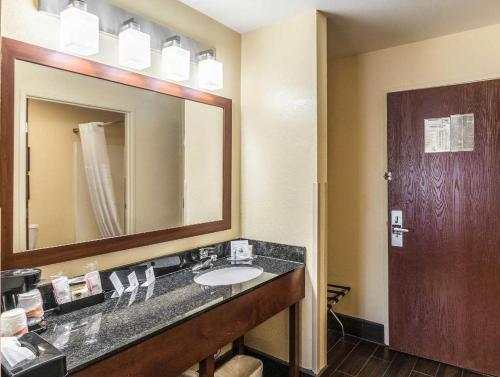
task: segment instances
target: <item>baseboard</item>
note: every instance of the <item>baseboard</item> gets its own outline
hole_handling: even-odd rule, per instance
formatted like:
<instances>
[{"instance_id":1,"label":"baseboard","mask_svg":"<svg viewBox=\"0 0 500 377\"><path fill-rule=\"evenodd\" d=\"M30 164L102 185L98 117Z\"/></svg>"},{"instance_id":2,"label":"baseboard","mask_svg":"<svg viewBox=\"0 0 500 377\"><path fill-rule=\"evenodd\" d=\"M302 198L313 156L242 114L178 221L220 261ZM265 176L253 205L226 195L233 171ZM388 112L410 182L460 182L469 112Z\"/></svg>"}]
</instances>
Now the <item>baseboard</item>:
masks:
<instances>
[{"instance_id":1,"label":"baseboard","mask_svg":"<svg viewBox=\"0 0 500 377\"><path fill-rule=\"evenodd\" d=\"M267 372L266 374L274 376L288 376L288 363L280 359L276 358L272 356L256 350L249 347L245 347L245 354L255 357L261 360L264 364L264 368ZM316 374L312 371L304 368L300 368L300 377L316 377Z\"/></svg>"},{"instance_id":2,"label":"baseboard","mask_svg":"<svg viewBox=\"0 0 500 377\"><path fill-rule=\"evenodd\" d=\"M384 325L358 318L336 313L340 320L343 324L346 334L352 335L357 337L362 338L383 344L384 342ZM341 331L341 327L329 312L328 319L328 328L337 331Z\"/></svg>"}]
</instances>

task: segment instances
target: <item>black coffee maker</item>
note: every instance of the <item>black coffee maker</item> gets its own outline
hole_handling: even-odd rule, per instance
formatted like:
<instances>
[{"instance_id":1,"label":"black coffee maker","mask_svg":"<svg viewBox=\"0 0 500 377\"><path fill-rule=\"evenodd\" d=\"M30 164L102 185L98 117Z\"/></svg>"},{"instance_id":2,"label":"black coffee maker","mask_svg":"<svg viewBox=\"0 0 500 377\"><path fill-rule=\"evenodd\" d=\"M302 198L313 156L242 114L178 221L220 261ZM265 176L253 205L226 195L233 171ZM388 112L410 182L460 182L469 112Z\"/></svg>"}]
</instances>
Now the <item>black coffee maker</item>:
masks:
<instances>
[{"instance_id":1,"label":"black coffee maker","mask_svg":"<svg viewBox=\"0 0 500 377\"><path fill-rule=\"evenodd\" d=\"M19 269L0 271L1 283L1 311L3 312L17 307L18 300L17 302L18 295L35 289L41 278L41 269L32 268L28 269Z\"/></svg>"},{"instance_id":2,"label":"black coffee maker","mask_svg":"<svg viewBox=\"0 0 500 377\"><path fill-rule=\"evenodd\" d=\"M30 349L37 356L32 360L24 360L12 367L3 357L1 361L2 376L11 377L61 377L66 376L66 358L64 354L37 334L35 333L44 331L48 323L44 320L28 330L31 331L18 338L22 346ZM1 308L2 312L16 308L18 303L18 295L36 289L41 279L41 269L31 268L33 269L21 269L1 271Z\"/></svg>"}]
</instances>

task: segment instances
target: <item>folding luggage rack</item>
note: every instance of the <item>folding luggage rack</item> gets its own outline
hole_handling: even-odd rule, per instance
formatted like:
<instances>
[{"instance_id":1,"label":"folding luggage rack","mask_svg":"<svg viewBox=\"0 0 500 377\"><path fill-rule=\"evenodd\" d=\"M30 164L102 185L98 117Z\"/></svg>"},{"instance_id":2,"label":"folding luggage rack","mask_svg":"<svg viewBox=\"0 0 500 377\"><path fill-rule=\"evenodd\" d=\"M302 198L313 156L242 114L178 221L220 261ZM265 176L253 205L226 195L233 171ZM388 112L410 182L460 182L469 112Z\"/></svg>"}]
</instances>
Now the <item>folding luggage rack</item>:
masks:
<instances>
[{"instance_id":1,"label":"folding luggage rack","mask_svg":"<svg viewBox=\"0 0 500 377\"><path fill-rule=\"evenodd\" d=\"M344 327L342 323L338 317L335 313L333 309L334 305L338 303L351 289L351 287L332 284L328 284L327 298L328 300L328 308L330 312L337 322L340 324L343 337L345 334Z\"/></svg>"}]
</instances>

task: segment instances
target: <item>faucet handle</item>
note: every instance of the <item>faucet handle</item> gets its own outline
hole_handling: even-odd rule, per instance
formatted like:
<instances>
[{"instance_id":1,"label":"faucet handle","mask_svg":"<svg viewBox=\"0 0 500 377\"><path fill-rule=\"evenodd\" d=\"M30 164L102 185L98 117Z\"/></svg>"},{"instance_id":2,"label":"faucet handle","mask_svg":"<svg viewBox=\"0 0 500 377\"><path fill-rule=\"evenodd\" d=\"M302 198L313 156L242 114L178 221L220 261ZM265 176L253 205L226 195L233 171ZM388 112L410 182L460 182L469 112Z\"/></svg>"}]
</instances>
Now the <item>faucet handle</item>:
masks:
<instances>
[{"instance_id":1,"label":"faucet handle","mask_svg":"<svg viewBox=\"0 0 500 377\"><path fill-rule=\"evenodd\" d=\"M205 259L210 257L212 260L216 260L217 258L216 254L215 253L215 248L213 247L204 247L206 248L201 248L199 249L200 253L199 254L200 260ZM215 257L215 259L213 259L214 255Z\"/></svg>"}]
</instances>

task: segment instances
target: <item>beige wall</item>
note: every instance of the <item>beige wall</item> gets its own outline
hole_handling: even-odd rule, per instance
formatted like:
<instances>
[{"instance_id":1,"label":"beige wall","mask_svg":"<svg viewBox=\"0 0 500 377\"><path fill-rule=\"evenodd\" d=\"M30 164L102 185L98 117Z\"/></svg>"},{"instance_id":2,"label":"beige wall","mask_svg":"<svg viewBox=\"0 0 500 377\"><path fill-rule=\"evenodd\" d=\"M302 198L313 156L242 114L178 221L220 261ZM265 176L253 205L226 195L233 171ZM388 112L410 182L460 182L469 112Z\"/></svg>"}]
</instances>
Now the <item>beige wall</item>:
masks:
<instances>
[{"instance_id":1,"label":"beige wall","mask_svg":"<svg viewBox=\"0 0 500 377\"><path fill-rule=\"evenodd\" d=\"M340 312L384 324L388 325L387 240L386 228L387 194L387 182L382 178L387 166L386 127L386 94L393 91L453 84L500 77L500 24L479 29L350 57L330 60L328 65L329 83L328 153L329 195L329 281L353 286L352 292L337 306Z\"/></svg>"},{"instance_id":2,"label":"beige wall","mask_svg":"<svg viewBox=\"0 0 500 377\"><path fill-rule=\"evenodd\" d=\"M305 368L318 370L321 366L317 355L324 350L319 349L318 330L321 326L318 319L317 292L322 290L318 283L318 241L317 232L319 167L318 162L318 97L318 63L317 52L319 39L326 43L326 28L323 16L313 11L243 35L242 46L242 137L244 141L242 148L242 233L244 237L307 246L306 298L302 303L302 330L301 365ZM281 313L246 336L247 343L284 360L288 359L287 350L287 313Z\"/></svg>"},{"instance_id":3,"label":"beige wall","mask_svg":"<svg viewBox=\"0 0 500 377\"><path fill-rule=\"evenodd\" d=\"M121 0L112 2L132 12L149 18L214 47L217 49L217 58L224 63L224 88L216 93L233 100L233 129L232 228L227 231L144 247L106 254L102 256L72 261L43 267L45 277L54 272L63 270L67 275L75 275L83 272L83 266L90 261L96 260L101 269L141 260L234 238L240 236L240 197L239 193L240 159L240 72L241 36L219 23L174 0L152 0L139 2L132 0ZM1 6L1 35L49 48L58 49L59 35L59 18L38 12L35 0L3 0ZM100 37L101 53L90 58L111 65L117 65L117 38L102 33ZM144 73L159 77L159 54L153 54L153 67ZM196 87L196 75L185 85Z\"/></svg>"},{"instance_id":4,"label":"beige wall","mask_svg":"<svg viewBox=\"0 0 500 377\"><path fill-rule=\"evenodd\" d=\"M123 118L122 114L46 101L30 99L28 107L29 130L28 143L30 147L30 194L28 219L30 223L39 224L36 248L73 243L75 239L75 173L74 144L79 142L79 136L71 131L76 125L93 121L110 121ZM124 145L124 134L123 127L106 127L107 144ZM115 195L119 213L123 214L124 196ZM121 173L122 181L113 180L115 191L120 191L118 185L123 183L123 172Z\"/></svg>"}]
</instances>

